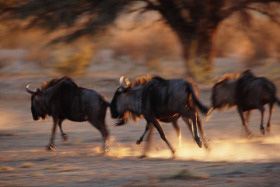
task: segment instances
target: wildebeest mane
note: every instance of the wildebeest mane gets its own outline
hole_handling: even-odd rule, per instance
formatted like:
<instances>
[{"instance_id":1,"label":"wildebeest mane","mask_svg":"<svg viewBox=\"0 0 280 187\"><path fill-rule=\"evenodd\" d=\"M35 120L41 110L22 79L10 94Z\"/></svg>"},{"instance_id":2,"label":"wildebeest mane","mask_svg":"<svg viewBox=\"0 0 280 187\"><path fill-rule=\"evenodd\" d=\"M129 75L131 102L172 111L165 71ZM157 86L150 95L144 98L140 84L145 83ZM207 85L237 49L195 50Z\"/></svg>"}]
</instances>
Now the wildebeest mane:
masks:
<instances>
[{"instance_id":1,"label":"wildebeest mane","mask_svg":"<svg viewBox=\"0 0 280 187\"><path fill-rule=\"evenodd\" d=\"M138 77L128 85L127 90L129 90L133 88L138 86L142 86L151 81L152 79L153 78L149 75L143 75ZM137 121L140 116L135 115L137 114L132 114L131 112L127 111L122 118L120 118L116 124L116 126L120 126L126 124L127 120L132 118L135 121ZM113 100L111 103L111 113L112 113L116 112L112 109L116 108L116 104Z\"/></svg>"},{"instance_id":2,"label":"wildebeest mane","mask_svg":"<svg viewBox=\"0 0 280 187\"><path fill-rule=\"evenodd\" d=\"M230 80L236 79L240 77L241 75L238 73L228 73L224 74L217 82L216 80L216 84L218 84L225 81Z\"/></svg>"},{"instance_id":3,"label":"wildebeest mane","mask_svg":"<svg viewBox=\"0 0 280 187\"><path fill-rule=\"evenodd\" d=\"M138 77L128 85L127 90L128 91L133 88L137 87L138 86L143 86L147 84L149 82L155 79L158 80L163 80L162 78L158 77L153 77L149 75L143 75ZM141 116L139 116L128 111L127 111L122 118L120 118L116 124L118 126L124 125L129 120L127 119L132 119L137 122L138 118L141 118ZM116 103L112 101L111 104L111 109L116 108L115 104ZM110 111L114 113L114 110L112 110Z\"/></svg>"},{"instance_id":4,"label":"wildebeest mane","mask_svg":"<svg viewBox=\"0 0 280 187\"><path fill-rule=\"evenodd\" d=\"M65 101L65 104L72 100L73 97L78 94L79 90L79 86L70 78L66 76L58 79L53 79L49 81L43 83L40 91L44 93L44 95L46 95L49 101L59 99L59 100L62 99L61 101Z\"/></svg>"},{"instance_id":5,"label":"wildebeest mane","mask_svg":"<svg viewBox=\"0 0 280 187\"><path fill-rule=\"evenodd\" d=\"M41 86L41 90L44 91L50 88L55 86L59 83L64 82L62 81L66 81L73 84L73 86L78 87L78 85L69 77L65 76L61 78L56 78L49 81L47 81L43 82Z\"/></svg>"},{"instance_id":6,"label":"wildebeest mane","mask_svg":"<svg viewBox=\"0 0 280 187\"><path fill-rule=\"evenodd\" d=\"M37 89L37 94L43 95L45 101L44 103L45 107L47 110L47 115L51 115L50 108L52 108L52 106L56 106L56 110L60 110L63 114L69 114L75 110L79 111L81 109L77 107L73 109L71 105L75 97L76 98L81 99L78 96L81 89L71 78L65 76L65 77L53 79L49 81L45 82L41 85L41 89Z\"/></svg>"},{"instance_id":7,"label":"wildebeest mane","mask_svg":"<svg viewBox=\"0 0 280 187\"><path fill-rule=\"evenodd\" d=\"M255 76L251 70L245 70L244 72L240 73L227 73L223 75L220 79L216 81L216 84L229 80L233 80L239 78L251 78L255 77Z\"/></svg>"},{"instance_id":8,"label":"wildebeest mane","mask_svg":"<svg viewBox=\"0 0 280 187\"><path fill-rule=\"evenodd\" d=\"M136 78L132 83L131 81L131 88L138 86L141 86L152 80L152 77L149 75L143 75L145 76L140 76Z\"/></svg>"}]
</instances>

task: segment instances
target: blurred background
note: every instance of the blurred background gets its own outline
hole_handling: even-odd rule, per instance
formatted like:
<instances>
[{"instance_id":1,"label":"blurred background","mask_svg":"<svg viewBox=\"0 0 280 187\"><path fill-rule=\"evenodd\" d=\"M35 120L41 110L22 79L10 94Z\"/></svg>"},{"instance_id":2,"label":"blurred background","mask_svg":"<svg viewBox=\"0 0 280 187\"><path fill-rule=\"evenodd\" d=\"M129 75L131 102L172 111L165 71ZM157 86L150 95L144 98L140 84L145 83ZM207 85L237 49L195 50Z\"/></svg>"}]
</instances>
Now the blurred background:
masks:
<instances>
[{"instance_id":1,"label":"blurred background","mask_svg":"<svg viewBox=\"0 0 280 187\"><path fill-rule=\"evenodd\" d=\"M226 72L240 71L249 68L255 70L258 74L267 76L278 81L280 73L280 54L279 19L280 11L278 1L248 1L240 0L236 1L226 0L221 1L209 0L202 3L197 1L181 0L176 1L144 0L131 1L125 0L115 1L111 0L99 1L57 1L53 0L45 1L24 1L9 0L1 1L0 52L0 76L20 76L43 75L58 76L62 75L79 76L110 76L117 77L121 75L134 76L150 73L170 78L191 76L198 82L210 82L213 78Z\"/></svg>"}]
</instances>

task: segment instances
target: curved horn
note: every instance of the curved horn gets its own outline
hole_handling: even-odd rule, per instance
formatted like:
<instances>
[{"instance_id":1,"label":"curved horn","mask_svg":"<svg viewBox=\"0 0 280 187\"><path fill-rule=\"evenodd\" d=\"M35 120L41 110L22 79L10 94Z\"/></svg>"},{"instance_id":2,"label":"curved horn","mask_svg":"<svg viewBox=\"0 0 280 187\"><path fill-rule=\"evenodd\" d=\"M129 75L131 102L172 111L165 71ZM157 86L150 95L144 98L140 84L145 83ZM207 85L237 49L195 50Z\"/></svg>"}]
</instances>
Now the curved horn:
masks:
<instances>
[{"instance_id":1,"label":"curved horn","mask_svg":"<svg viewBox=\"0 0 280 187\"><path fill-rule=\"evenodd\" d=\"M119 82L121 86L125 86L126 85L124 76L121 76Z\"/></svg>"},{"instance_id":2,"label":"curved horn","mask_svg":"<svg viewBox=\"0 0 280 187\"><path fill-rule=\"evenodd\" d=\"M121 84L122 84L124 80L124 76L121 76L119 82Z\"/></svg>"},{"instance_id":3,"label":"curved horn","mask_svg":"<svg viewBox=\"0 0 280 187\"><path fill-rule=\"evenodd\" d=\"M32 94L32 95L36 93L36 92L29 89L30 84L27 84L25 88L25 89L28 93Z\"/></svg>"}]
</instances>

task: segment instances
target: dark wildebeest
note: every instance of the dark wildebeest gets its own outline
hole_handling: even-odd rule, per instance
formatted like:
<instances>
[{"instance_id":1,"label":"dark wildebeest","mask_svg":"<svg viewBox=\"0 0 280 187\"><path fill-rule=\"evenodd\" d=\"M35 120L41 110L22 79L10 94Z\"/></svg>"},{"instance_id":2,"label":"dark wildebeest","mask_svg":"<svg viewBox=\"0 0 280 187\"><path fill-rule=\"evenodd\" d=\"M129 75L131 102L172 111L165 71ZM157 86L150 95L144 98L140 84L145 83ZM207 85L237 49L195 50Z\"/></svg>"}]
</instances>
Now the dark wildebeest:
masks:
<instances>
[{"instance_id":1,"label":"dark wildebeest","mask_svg":"<svg viewBox=\"0 0 280 187\"><path fill-rule=\"evenodd\" d=\"M152 80L152 76L146 75L148 76L143 76L137 77L134 81L130 83L131 82L127 79L126 78L124 82L124 77L121 77L120 82L123 86L129 87L132 88L138 86L142 86L146 84L148 82ZM199 117L198 109L193 102L190 94L188 98L190 100L186 103L188 103L188 107L196 111L198 128L200 134L202 139L203 145L204 143L205 148L208 148L208 143L204 132L204 128ZM177 114L171 117L166 117L159 119L161 122L170 123L172 124L176 132L179 143L181 143L181 130L177 122L181 115ZM117 126L119 126L124 125L127 121L129 114L135 121L137 117L137 116L133 114L129 113L126 113L123 118L118 121L116 125ZM144 133L141 136L136 142L136 144L141 144L146 134L149 130L150 126L147 122ZM194 138L194 136L192 128L192 124L190 120L185 118L185 122L186 122L191 133L193 138ZM198 91L198 90L197 86L192 79L188 78L188 80L187 81L191 83L194 89L196 96Z\"/></svg>"},{"instance_id":2,"label":"dark wildebeest","mask_svg":"<svg viewBox=\"0 0 280 187\"><path fill-rule=\"evenodd\" d=\"M54 141L57 125L59 126L63 139L67 141L67 135L63 132L62 128L62 124L63 120L68 119L72 121L79 122L88 121L95 127L99 130L103 138L103 150L106 151L108 142L109 134L105 122L106 111L109 104L102 95L93 90L88 89L80 87L69 77L63 77L59 79L53 79L49 81L42 84L41 88L37 88L35 92L29 89L29 85L26 86L26 91L31 94L31 107L32 115L34 120L45 119L46 116L52 116L53 120L53 126L52 133L49 145L47 147L48 150L52 150L54 147Z\"/></svg>"},{"instance_id":3,"label":"dark wildebeest","mask_svg":"<svg viewBox=\"0 0 280 187\"><path fill-rule=\"evenodd\" d=\"M193 108L188 106L190 95L194 103L199 109L201 112L207 114L208 108L202 105L195 95L192 85L188 82L183 80L175 79L177 80L166 80L159 77L154 77L154 78L142 86L137 86L133 87L129 86L120 86L116 91L112 100L110 107L112 118L118 118L122 121L127 121L124 119L126 113L129 112L137 116L143 116L147 122L150 129L148 140L152 132L153 126L157 129L161 137L166 143L173 154L175 153L173 148L166 138L163 130L158 120L170 122L169 121L173 118L177 120L181 115L184 121L188 121L188 119L191 119L193 123L194 135L194 139L201 148L201 142L198 136L197 131L197 113ZM142 157L145 157L146 152L149 147L149 139L144 150Z\"/></svg>"},{"instance_id":4,"label":"dark wildebeest","mask_svg":"<svg viewBox=\"0 0 280 187\"><path fill-rule=\"evenodd\" d=\"M262 134L265 134L263 123L264 113L265 110L264 105L269 103L269 115L266 132L270 132L270 122L274 103L277 102L280 106L280 102L276 96L276 90L275 86L272 82L267 79L263 77L257 77L249 70L245 70L242 74L238 75L232 74L227 74L220 80L214 85L212 92L212 103L213 109L219 109L223 108L227 106L230 107L237 106L237 109L242 121L242 123L248 136L252 135L248 127L248 123L250 111L254 109L259 109L261 113L261 120L260 129ZM243 116L245 111L247 111L247 117Z\"/></svg>"}]
</instances>

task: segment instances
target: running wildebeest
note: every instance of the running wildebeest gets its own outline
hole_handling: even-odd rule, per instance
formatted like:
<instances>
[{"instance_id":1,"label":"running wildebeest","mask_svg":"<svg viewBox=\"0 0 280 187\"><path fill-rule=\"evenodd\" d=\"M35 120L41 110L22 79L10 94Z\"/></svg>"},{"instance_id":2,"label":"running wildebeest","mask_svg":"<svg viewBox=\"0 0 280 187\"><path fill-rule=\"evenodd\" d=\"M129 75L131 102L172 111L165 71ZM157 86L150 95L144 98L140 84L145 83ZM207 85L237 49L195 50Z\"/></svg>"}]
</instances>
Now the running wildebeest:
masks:
<instances>
[{"instance_id":1,"label":"running wildebeest","mask_svg":"<svg viewBox=\"0 0 280 187\"><path fill-rule=\"evenodd\" d=\"M149 147L149 137L152 132L153 126L157 129L162 139L166 143L173 154L176 152L166 138L165 134L158 121L168 121L173 118L182 116L184 121L191 119L193 123L194 134L194 138L200 148L202 144L199 137L197 133L197 115L195 111L192 107L188 107L189 103L189 99L190 95L194 103L199 109L202 113L207 114L208 108L202 105L196 96L193 89L192 85L187 81L178 79L174 80L166 80L162 78L158 77L153 78L142 86L137 86L133 87L129 86L121 86L117 89L111 102L110 108L111 112L112 118L117 118L124 122L126 121L126 113L129 112L137 116L143 116L147 122L150 129L150 131L146 146L144 150L144 154L140 157L145 157L146 152Z\"/></svg>"},{"instance_id":2,"label":"running wildebeest","mask_svg":"<svg viewBox=\"0 0 280 187\"><path fill-rule=\"evenodd\" d=\"M227 74L222 77L214 86L212 90L212 103L213 109L221 109L228 106L229 107L237 106L237 109L242 121L242 125L243 125L248 136L252 135L248 127L248 122L251 110L255 109L259 109L261 113L261 119L260 130L262 134L265 134L265 130L263 124L264 112L265 110L264 105L269 103L269 116L266 130L269 132L270 130L270 125L271 117L273 110L273 106L276 101L280 106L280 102L276 95L276 90L275 86L272 82L267 79L263 77L257 77L249 70L245 70L242 74L238 75L232 74ZM247 110L247 115L245 118L244 113Z\"/></svg>"},{"instance_id":3,"label":"running wildebeest","mask_svg":"<svg viewBox=\"0 0 280 187\"><path fill-rule=\"evenodd\" d=\"M51 137L49 145L47 147L48 150L52 150L54 147L54 142L57 125L60 127L61 135L66 142L68 136L63 132L62 127L62 122L66 119L77 122L89 121L91 124L99 130L103 138L103 147L104 153L107 149L109 134L105 122L105 118L107 107L109 107L109 104L103 96L96 92L96 91L80 87L69 77L63 77L59 79L53 79L49 81L42 84L41 88L37 88L35 92L29 89L29 85L26 86L26 91L31 94L31 107L32 115L34 120L44 119L48 116L52 116L53 120L53 125Z\"/></svg>"},{"instance_id":4,"label":"running wildebeest","mask_svg":"<svg viewBox=\"0 0 280 187\"><path fill-rule=\"evenodd\" d=\"M143 76L137 77L131 84L127 77L124 82L124 77L121 77L120 82L124 86L132 88L138 86L142 86L146 84L148 82L152 80L152 76L146 75L148 76ZM198 109L195 105L192 100L191 95L189 95L188 99L189 99L188 103L188 107L196 111L198 128L200 134L202 139L203 145L204 143L205 148L208 148L208 143L204 132L204 128L202 123L199 117ZM177 114L171 117L167 117L159 119L161 122L170 123L171 123L174 128L176 132L179 143L180 145L181 141L181 130L177 122L178 120L181 116ZM123 118L118 121L116 125L116 126L120 126L125 124L127 120L129 114L131 115L134 120L136 120L137 116L133 115L134 114L128 113L126 113ZM136 144L141 144L147 132L149 131L150 127L148 123L147 122L144 133L141 136L136 142ZM185 122L186 122L191 133L194 139L194 135L192 129L192 124L190 120L185 118ZM197 86L192 79L188 78L188 80L187 81L191 83L194 89L196 96L197 94L198 90Z\"/></svg>"}]
</instances>

